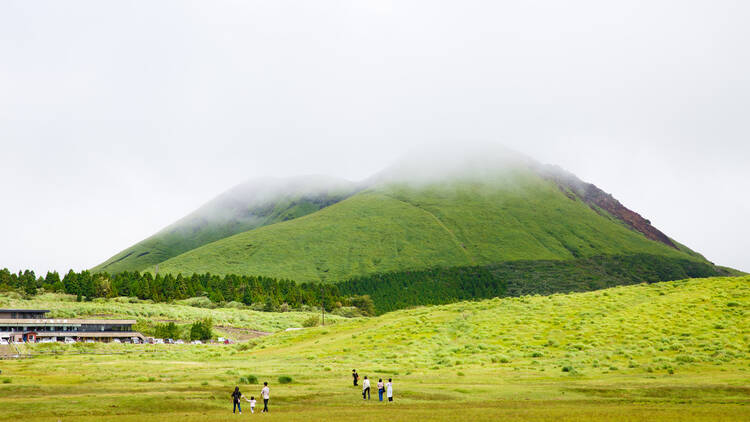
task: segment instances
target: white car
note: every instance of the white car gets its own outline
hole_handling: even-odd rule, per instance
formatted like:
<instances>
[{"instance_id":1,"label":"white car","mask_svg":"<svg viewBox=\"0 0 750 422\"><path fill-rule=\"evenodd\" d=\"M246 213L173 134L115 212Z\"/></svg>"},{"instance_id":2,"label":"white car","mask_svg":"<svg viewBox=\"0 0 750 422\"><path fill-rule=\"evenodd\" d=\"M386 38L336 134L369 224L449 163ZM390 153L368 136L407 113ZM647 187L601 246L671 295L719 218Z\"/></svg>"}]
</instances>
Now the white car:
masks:
<instances>
[{"instance_id":1,"label":"white car","mask_svg":"<svg viewBox=\"0 0 750 422\"><path fill-rule=\"evenodd\" d=\"M76 343L76 340L72 338L68 337L66 337L63 343L70 344Z\"/></svg>"},{"instance_id":2,"label":"white car","mask_svg":"<svg viewBox=\"0 0 750 422\"><path fill-rule=\"evenodd\" d=\"M154 344L164 344L164 340L162 339L158 338L154 340Z\"/></svg>"},{"instance_id":3,"label":"white car","mask_svg":"<svg viewBox=\"0 0 750 422\"><path fill-rule=\"evenodd\" d=\"M175 341L175 344L184 344L184 341L180 339L179 339Z\"/></svg>"},{"instance_id":4,"label":"white car","mask_svg":"<svg viewBox=\"0 0 750 422\"><path fill-rule=\"evenodd\" d=\"M0 339L0 345L8 345L9 343L7 339Z\"/></svg>"},{"instance_id":5,"label":"white car","mask_svg":"<svg viewBox=\"0 0 750 422\"><path fill-rule=\"evenodd\" d=\"M194 340L190 343L193 344L201 344L203 343L199 340Z\"/></svg>"},{"instance_id":6,"label":"white car","mask_svg":"<svg viewBox=\"0 0 750 422\"><path fill-rule=\"evenodd\" d=\"M112 340L114 341L112 342L116 343L120 343L122 342L118 339L116 338Z\"/></svg>"}]
</instances>

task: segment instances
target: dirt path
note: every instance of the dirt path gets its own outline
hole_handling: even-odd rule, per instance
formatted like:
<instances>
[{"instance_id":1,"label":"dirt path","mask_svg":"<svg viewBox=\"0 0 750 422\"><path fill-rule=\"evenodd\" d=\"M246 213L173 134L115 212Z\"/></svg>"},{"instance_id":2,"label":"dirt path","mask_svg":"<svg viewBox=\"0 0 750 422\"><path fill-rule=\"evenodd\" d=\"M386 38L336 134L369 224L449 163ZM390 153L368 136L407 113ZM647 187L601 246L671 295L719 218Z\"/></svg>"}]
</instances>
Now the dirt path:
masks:
<instances>
[{"instance_id":1,"label":"dirt path","mask_svg":"<svg viewBox=\"0 0 750 422\"><path fill-rule=\"evenodd\" d=\"M223 332L227 333L228 337L234 340L239 341L246 341L251 339L269 335L272 333L249 329L225 326L218 326L218 325L214 328Z\"/></svg>"}]
</instances>

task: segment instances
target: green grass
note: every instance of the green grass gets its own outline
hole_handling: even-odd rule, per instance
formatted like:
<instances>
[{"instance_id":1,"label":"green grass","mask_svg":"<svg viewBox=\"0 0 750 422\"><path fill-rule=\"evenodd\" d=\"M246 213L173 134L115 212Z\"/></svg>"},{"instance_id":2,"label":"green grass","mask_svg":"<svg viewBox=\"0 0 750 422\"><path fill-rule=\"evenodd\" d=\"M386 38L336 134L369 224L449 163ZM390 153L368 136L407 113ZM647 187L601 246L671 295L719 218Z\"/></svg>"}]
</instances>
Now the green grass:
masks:
<instances>
[{"instance_id":1,"label":"green grass","mask_svg":"<svg viewBox=\"0 0 750 422\"><path fill-rule=\"evenodd\" d=\"M0 420L141 421L145 418L167 421L234 420L229 395L240 379L253 373L261 384L239 385L244 394L258 396L264 380L271 385L271 412L265 419L290 421L341 420L435 421L439 420L512 421L738 421L750 418L750 276L734 278L715 278L618 287L595 292L496 299L398 311L378 317L339 321L336 325L272 334L245 346L170 346L94 345L95 350L124 353L109 355L47 355L25 360L0 362L6 384L0 384ZM363 402L358 389L351 386L350 374L353 367L363 376L394 378L395 403ZM294 379L290 384L278 384L282 375ZM40 351L44 345L36 345L29 349ZM145 304L125 304L135 309Z\"/></svg>"},{"instance_id":2,"label":"green grass","mask_svg":"<svg viewBox=\"0 0 750 422\"><path fill-rule=\"evenodd\" d=\"M0 308L41 309L51 310L49 316L55 318L95 317L136 319L141 326L149 327L154 324L172 321L178 323L189 323L207 318L212 319L219 332L222 326L269 332L273 332L292 327L302 327L304 322L312 316L318 316L319 312L292 312L276 313L260 312L247 309L227 308L208 309L178 304L156 303L129 298L118 298L107 300L100 299L90 302L76 302L75 296L60 294L45 294L26 299L16 294L10 295L0 296ZM345 318L334 315L326 315L326 322L335 323Z\"/></svg>"},{"instance_id":3,"label":"green grass","mask_svg":"<svg viewBox=\"0 0 750 422\"><path fill-rule=\"evenodd\" d=\"M349 196L353 192L353 188L349 182L321 177L310 180L300 181L296 179L268 181L253 181L236 187L226 192L189 215L150 237L115 255L103 263L93 268L93 271L113 273L124 271L139 271L195 248L232 235L279 222L291 220L314 212Z\"/></svg>"},{"instance_id":4,"label":"green grass","mask_svg":"<svg viewBox=\"0 0 750 422\"><path fill-rule=\"evenodd\" d=\"M642 253L688 259L703 260L686 250L678 250L648 239L608 215L597 213L581 200L569 198L553 183L529 171L516 170L485 182L461 181L417 188L404 185L389 185L365 191L307 216L241 233L197 248L161 263L158 271L175 273L249 274L293 279L299 282L314 281L332 282L375 273L428 268L482 265L515 260L564 260L601 255L624 255Z\"/></svg>"}]
</instances>

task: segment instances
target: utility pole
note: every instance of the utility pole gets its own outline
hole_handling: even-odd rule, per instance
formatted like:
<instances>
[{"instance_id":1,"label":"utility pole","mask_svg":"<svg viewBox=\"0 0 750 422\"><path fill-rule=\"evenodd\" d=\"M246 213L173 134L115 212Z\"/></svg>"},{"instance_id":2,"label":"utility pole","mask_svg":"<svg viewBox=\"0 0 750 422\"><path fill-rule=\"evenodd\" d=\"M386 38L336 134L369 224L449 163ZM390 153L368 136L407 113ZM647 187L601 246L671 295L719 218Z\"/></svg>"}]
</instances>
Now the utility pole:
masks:
<instances>
[{"instance_id":1,"label":"utility pole","mask_svg":"<svg viewBox=\"0 0 750 422\"><path fill-rule=\"evenodd\" d=\"M325 324L325 317L324 298L324 291L323 284L321 284L321 304L322 322L322 326L326 325Z\"/></svg>"}]
</instances>

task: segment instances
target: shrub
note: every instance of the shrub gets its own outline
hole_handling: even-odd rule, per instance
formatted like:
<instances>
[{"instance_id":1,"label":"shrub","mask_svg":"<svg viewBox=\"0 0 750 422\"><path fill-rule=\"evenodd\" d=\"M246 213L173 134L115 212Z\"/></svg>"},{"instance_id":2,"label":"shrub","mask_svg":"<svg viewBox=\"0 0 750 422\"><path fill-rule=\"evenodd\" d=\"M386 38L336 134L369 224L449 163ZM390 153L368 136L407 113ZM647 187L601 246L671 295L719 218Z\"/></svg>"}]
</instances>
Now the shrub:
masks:
<instances>
[{"instance_id":1,"label":"shrub","mask_svg":"<svg viewBox=\"0 0 750 422\"><path fill-rule=\"evenodd\" d=\"M246 351L250 349L254 346L255 346L255 343L250 342L246 342L244 343L239 343L235 345L236 350L239 351Z\"/></svg>"},{"instance_id":2,"label":"shrub","mask_svg":"<svg viewBox=\"0 0 750 422\"><path fill-rule=\"evenodd\" d=\"M281 384L288 384L293 382L293 379L289 376L281 376L278 378L278 382Z\"/></svg>"},{"instance_id":3,"label":"shrub","mask_svg":"<svg viewBox=\"0 0 750 422\"><path fill-rule=\"evenodd\" d=\"M210 317L202 320L194 322L191 326L190 333L190 340L208 340L212 338L212 331L213 323Z\"/></svg>"},{"instance_id":4,"label":"shrub","mask_svg":"<svg viewBox=\"0 0 750 422\"><path fill-rule=\"evenodd\" d=\"M562 372L569 372L573 371L573 367L571 366L563 366L562 368Z\"/></svg>"},{"instance_id":5,"label":"shrub","mask_svg":"<svg viewBox=\"0 0 750 422\"><path fill-rule=\"evenodd\" d=\"M311 315L311 316L304 321L303 320L302 326L305 327L314 327L319 325L319 319L318 315Z\"/></svg>"},{"instance_id":6,"label":"shrub","mask_svg":"<svg viewBox=\"0 0 750 422\"><path fill-rule=\"evenodd\" d=\"M225 304L224 303L224 308L244 309L245 307L246 306L242 303L235 301L231 301Z\"/></svg>"},{"instance_id":7,"label":"shrub","mask_svg":"<svg viewBox=\"0 0 750 422\"><path fill-rule=\"evenodd\" d=\"M4 378L2 382L5 384L10 384L12 381L12 379L8 378Z\"/></svg>"},{"instance_id":8,"label":"shrub","mask_svg":"<svg viewBox=\"0 0 750 422\"><path fill-rule=\"evenodd\" d=\"M344 317L349 318L361 317L362 315L361 311L357 308L352 306L353 307L340 307L331 312L332 314Z\"/></svg>"},{"instance_id":9,"label":"shrub","mask_svg":"<svg viewBox=\"0 0 750 422\"><path fill-rule=\"evenodd\" d=\"M248 375L240 378L239 381L240 384L258 384L258 378L254 375Z\"/></svg>"},{"instance_id":10,"label":"shrub","mask_svg":"<svg viewBox=\"0 0 750 422\"><path fill-rule=\"evenodd\" d=\"M349 298L351 305L357 308L361 311L363 315L370 316L375 315L375 307L374 303L372 299L369 295L362 295L360 296L353 296Z\"/></svg>"}]
</instances>

